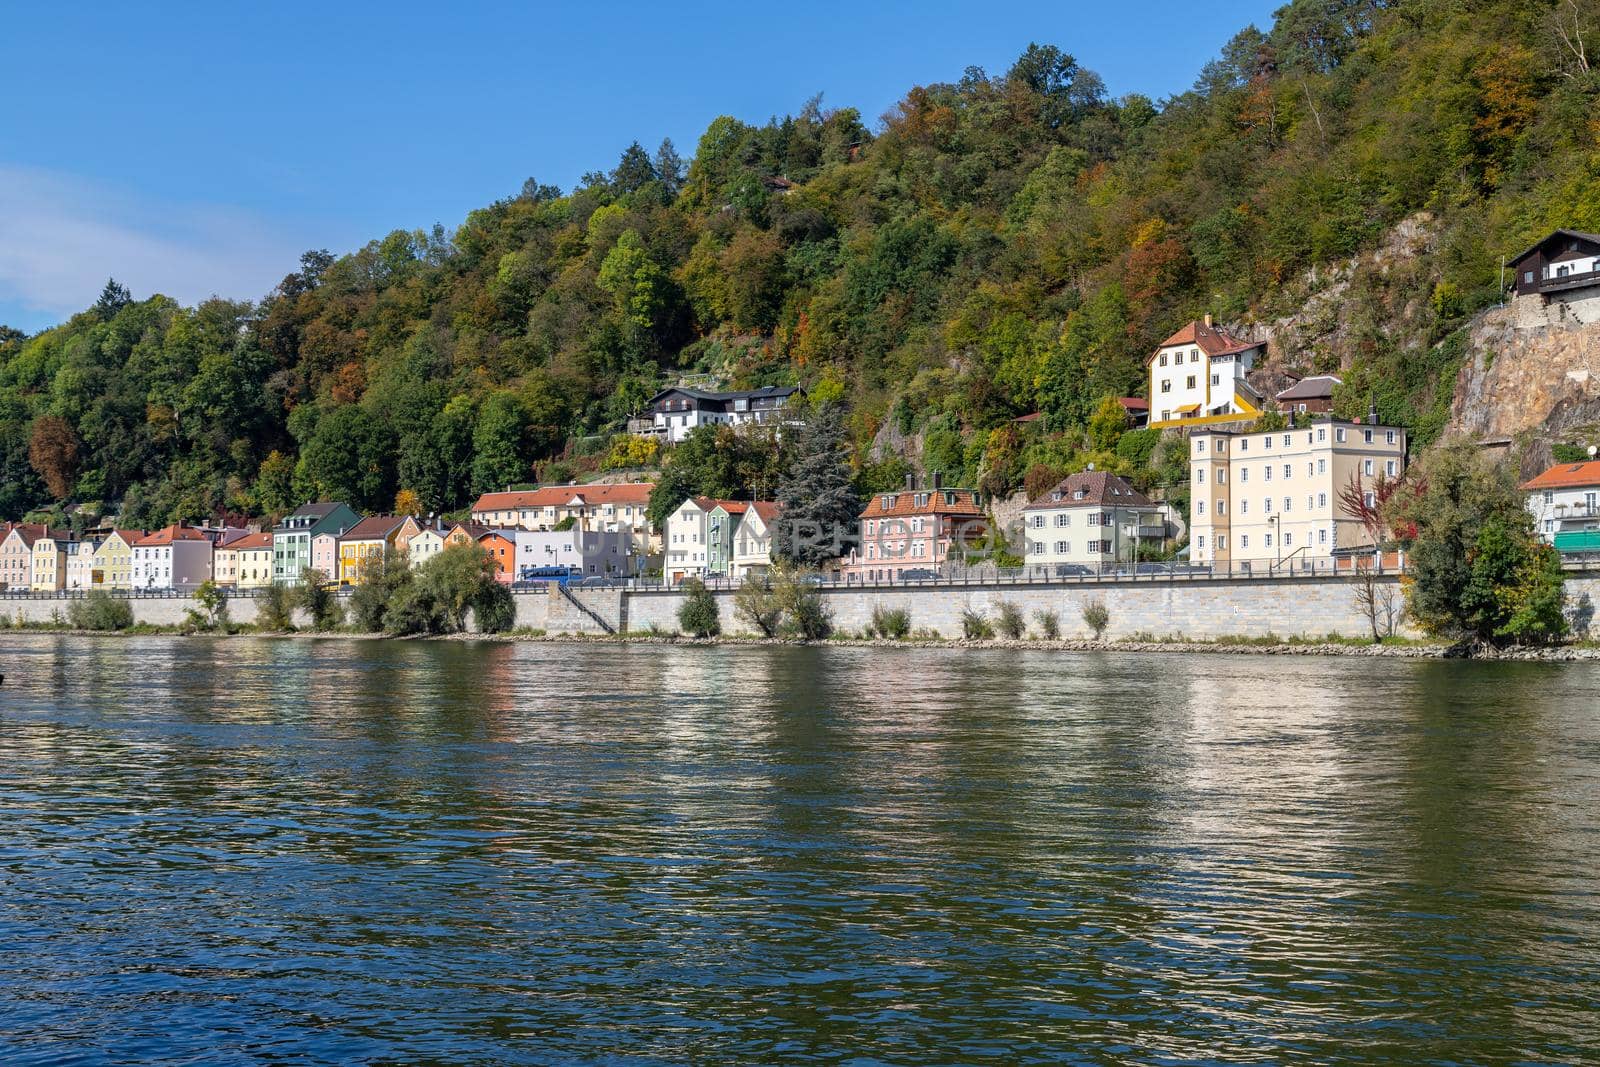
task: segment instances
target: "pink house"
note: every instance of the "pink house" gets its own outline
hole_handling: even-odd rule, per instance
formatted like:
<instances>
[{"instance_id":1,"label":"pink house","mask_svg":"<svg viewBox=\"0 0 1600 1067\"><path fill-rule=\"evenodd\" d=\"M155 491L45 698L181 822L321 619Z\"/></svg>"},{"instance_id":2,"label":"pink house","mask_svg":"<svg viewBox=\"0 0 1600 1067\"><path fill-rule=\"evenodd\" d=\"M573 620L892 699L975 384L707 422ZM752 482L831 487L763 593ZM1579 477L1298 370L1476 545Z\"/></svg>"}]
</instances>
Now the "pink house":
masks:
<instances>
[{"instance_id":1,"label":"pink house","mask_svg":"<svg viewBox=\"0 0 1600 1067\"><path fill-rule=\"evenodd\" d=\"M894 581L908 572L939 572L955 548L958 552L967 536L975 537L987 529L985 516L975 489L943 488L935 474L933 488L921 489L911 488L873 495L861 513L861 545L849 556L842 570L847 578L867 582Z\"/></svg>"}]
</instances>

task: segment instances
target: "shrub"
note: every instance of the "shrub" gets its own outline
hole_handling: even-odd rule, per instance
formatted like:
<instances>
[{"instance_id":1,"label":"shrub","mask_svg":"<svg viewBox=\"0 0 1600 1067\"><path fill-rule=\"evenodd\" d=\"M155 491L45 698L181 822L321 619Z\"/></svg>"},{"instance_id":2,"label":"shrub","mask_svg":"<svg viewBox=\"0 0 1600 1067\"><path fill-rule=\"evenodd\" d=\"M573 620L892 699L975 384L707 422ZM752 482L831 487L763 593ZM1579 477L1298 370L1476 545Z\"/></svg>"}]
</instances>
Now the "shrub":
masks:
<instances>
[{"instance_id":1,"label":"shrub","mask_svg":"<svg viewBox=\"0 0 1600 1067\"><path fill-rule=\"evenodd\" d=\"M786 617L784 628L786 634L806 640L824 640L831 634L833 629L833 616L820 594L809 582L809 575L786 570L779 573L775 585L776 594L783 606Z\"/></svg>"},{"instance_id":2,"label":"shrub","mask_svg":"<svg viewBox=\"0 0 1600 1067\"><path fill-rule=\"evenodd\" d=\"M881 605L874 605L871 621L866 634L871 637L875 632L880 637L897 640L905 638L911 632L911 620L909 611L904 608L886 608Z\"/></svg>"},{"instance_id":3,"label":"shrub","mask_svg":"<svg viewBox=\"0 0 1600 1067\"><path fill-rule=\"evenodd\" d=\"M1057 640L1060 635L1060 623L1059 614L1052 610L1041 610L1035 613L1035 619L1044 638L1048 640Z\"/></svg>"},{"instance_id":4,"label":"shrub","mask_svg":"<svg viewBox=\"0 0 1600 1067\"><path fill-rule=\"evenodd\" d=\"M1100 640L1109 623L1109 611L1102 600L1093 600L1084 602L1082 609L1082 616L1084 622L1092 632L1095 640Z\"/></svg>"},{"instance_id":5,"label":"shrub","mask_svg":"<svg viewBox=\"0 0 1600 1067\"><path fill-rule=\"evenodd\" d=\"M679 625L684 632L698 638L716 636L721 632L719 611L716 599L700 580L690 579L681 584L686 597L678 612Z\"/></svg>"},{"instance_id":6,"label":"shrub","mask_svg":"<svg viewBox=\"0 0 1600 1067\"><path fill-rule=\"evenodd\" d=\"M307 567L302 569L299 586L294 590L296 606L303 610L310 619L314 631L326 631L336 628L342 621L343 610L337 600L332 587L324 578L321 571Z\"/></svg>"},{"instance_id":7,"label":"shrub","mask_svg":"<svg viewBox=\"0 0 1600 1067\"><path fill-rule=\"evenodd\" d=\"M1002 636L1008 639L1015 640L1022 638L1026 630L1026 621L1022 610L1013 602L1003 601L996 605L997 617L994 626Z\"/></svg>"},{"instance_id":8,"label":"shrub","mask_svg":"<svg viewBox=\"0 0 1600 1067\"><path fill-rule=\"evenodd\" d=\"M474 543L451 546L409 573L409 579L394 586L383 611L383 629L395 634L437 634L466 631L470 612L483 632L500 632L514 623L515 606L508 589L496 579L495 561L482 546Z\"/></svg>"},{"instance_id":9,"label":"shrub","mask_svg":"<svg viewBox=\"0 0 1600 1067\"><path fill-rule=\"evenodd\" d=\"M256 625L258 629L271 632L293 631L294 592L286 586L274 584L265 587L258 593L256 604Z\"/></svg>"},{"instance_id":10,"label":"shrub","mask_svg":"<svg viewBox=\"0 0 1600 1067\"><path fill-rule=\"evenodd\" d=\"M361 579L351 595L349 607L354 626L360 631L372 633L385 631L389 606L411 582L413 575L404 556L387 556L366 559L361 568Z\"/></svg>"},{"instance_id":11,"label":"shrub","mask_svg":"<svg viewBox=\"0 0 1600 1067\"><path fill-rule=\"evenodd\" d=\"M783 604L771 582L766 576L747 575L734 597L734 612L736 617L747 624L762 636L769 638L776 636L779 630L784 610Z\"/></svg>"},{"instance_id":12,"label":"shrub","mask_svg":"<svg viewBox=\"0 0 1600 1067\"><path fill-rule=\"evenodd\" d=\"M186 622L190 628L201 630L228 630L230 622L229 617L227 591L208 578L197 589L194 595L198 610L191 610L186 613Z\"/></svg>"},{"instance_id":13,"label":"shrub","mask_svg":"<svg viewBox=\"0 0 1600 1067\"><path fill-rule=\"evenodd\" d=\"M993 627L983 614L969 608L963 611L962 616L963 636L968 639L990 639L994 637Z\"/></svg>"},{"instance_id":14,"label":"shrub","mask_svg":"<svg viewBox=\"0 0 1600 1067\"><path fill-rule=\"evenodd\" d=\"M105 589L91 590L83 599L70 603L67 610L68 623L75 629L91 631L116 631L126 629L133 625L133 614L130 601L113 597ZM6 625L8 621L0 615L0 625Z\"/></svg>"}]
</instances>

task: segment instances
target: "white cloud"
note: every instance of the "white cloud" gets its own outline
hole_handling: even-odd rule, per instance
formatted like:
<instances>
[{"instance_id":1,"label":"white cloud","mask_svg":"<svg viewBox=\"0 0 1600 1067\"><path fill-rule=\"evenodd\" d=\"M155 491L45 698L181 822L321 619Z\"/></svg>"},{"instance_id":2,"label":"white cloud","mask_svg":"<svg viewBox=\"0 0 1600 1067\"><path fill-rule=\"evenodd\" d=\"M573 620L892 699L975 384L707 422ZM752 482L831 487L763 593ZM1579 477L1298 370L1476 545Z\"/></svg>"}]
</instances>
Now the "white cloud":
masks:
<instances>
[{"instance_id":1,"label":"white cloud","mask_svg":"<svg viewBox=\"0 0 1600 1067\"><path fill-rule=\"evenodd\" d=\"M297 237L248 212L213 205L164 203L131 195L114 187L40 169L0 164L0 321L32 319L35 326L61 320L93 303L108 277L118 278L139 300L159 292L189 305L215 294L237 299L259 299L296 266L301 252L315 243L313 238Z\"/></svg>"}]
</instances>

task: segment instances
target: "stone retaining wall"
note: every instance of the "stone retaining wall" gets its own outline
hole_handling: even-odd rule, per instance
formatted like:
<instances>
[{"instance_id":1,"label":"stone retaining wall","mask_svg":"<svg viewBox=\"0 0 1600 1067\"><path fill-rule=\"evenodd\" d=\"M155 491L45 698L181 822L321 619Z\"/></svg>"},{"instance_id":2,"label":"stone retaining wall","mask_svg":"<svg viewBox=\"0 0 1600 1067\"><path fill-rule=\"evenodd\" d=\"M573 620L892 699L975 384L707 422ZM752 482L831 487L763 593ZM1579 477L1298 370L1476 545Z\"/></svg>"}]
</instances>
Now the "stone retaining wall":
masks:
<instances>
[{"instance_id":1,"label":"stone retaining wall","mask_svg":"<svg viewBox=\"0 0 1600 1067\"><path fill-rule=\"evenodd\" d=\"M1356 579L1326 576L1239 580L1111 581L1067 585L1013 584L882 589L820 589L838 628L858 633L868 625L875 605L908 610L913 630L932 630L945 637L962 636L962 612L970 608L993 619L1001 602L1016 603L1034 630L1037 611L1056 611L1064 638L1090 636L1081 617L1085 602L1103 600L1109 614L1108 638L1123 638L1143 634L1158 638L1309 637L1336 634L1359 637L1369 628L1355 601ZM570 591L583 605L617 632L676 631L683 595L677 591L596 588ZM604 628L553 588L542 592L515 592L516 626L556 634L600 634ZM0 598L0 615L37 623L65 618L69 601L63 598ZM193 598L135 598L130 599L136 622L163 626L181 624ZM1600 629L1600 573L1569 574L1566 586L1570 604L1586 607L1593 629ZM724 633L741 633L749 629L733 615L733 592L716 592ZM229 599L230 618L239 623L254 622L256 601L248 596ZM1399 596L1397 578L1381 578Z\"/></svg>"}]
</instances>

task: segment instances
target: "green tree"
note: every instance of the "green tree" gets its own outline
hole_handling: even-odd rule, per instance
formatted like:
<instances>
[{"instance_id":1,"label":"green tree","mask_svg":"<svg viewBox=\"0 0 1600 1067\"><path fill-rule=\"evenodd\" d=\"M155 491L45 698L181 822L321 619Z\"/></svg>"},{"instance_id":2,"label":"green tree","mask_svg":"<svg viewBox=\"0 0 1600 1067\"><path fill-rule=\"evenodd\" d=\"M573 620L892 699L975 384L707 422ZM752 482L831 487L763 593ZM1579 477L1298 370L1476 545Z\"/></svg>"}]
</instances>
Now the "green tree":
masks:
<instances>
[{"instance_id":1,"label":"green tree","mask_svg":"<svg viewBox=\"0 0 1600 1067\"><path fill-rule=\"evenodd\" d=\"M480 407L473 437L474 456L472 468L473 490L480 493L495 490L526 479L530 469L523 448L525 415L516 397L508 393L494 393Z\"/></svg>"},{"instance_id":2,"label":"green tree","mask_svg":"<svg viewBox=\"0 0 1600 1067\"><path fill-rule=\"evenodd\" d=\"M715 597L698 579L687 579L681 586L684 597L678 611L679 625L684 632L696 638L704 638L718 635L721 631L719 608Z\"/></svg>"},{"instance_id":3,"label":"green tree","mask_svg":"<svg viewBox=\"0 0 1600 1067\"><path fill-rule=\"evenodd\" d=\"M783 616L784 607L767 576L752 574L745 577L734 597L734 616L755 630L760 636L770 638L776 636Z\"/></svg>"},{"instance_id":4,"label":"green tree","mask_svg":"<svg viewBox=\"0 0 1600 1067\"><path fill-rule=\"evenodd\" d=\"M778 487L778 502L782 507L773 538L774 556L796 566L814 568L847 552L857 539L857 524L862 505L854 486L844 450L841 409L835 405L825 405L813 411L798 434L793 465Z\"/></svg>"},{"instance_id":5,"label":"green tree","mask_svg":"<svg viewBox=\"0 0 1600 1067\"><path fill-rule=\"evenodd\" d=\"M313 629L319 632L335 629L341 622L343 613L334 591L334 587L319 570L307 567L302 569L299 583L293 589L295 605L310 619Z\"/></svg>"}]
</instances>

